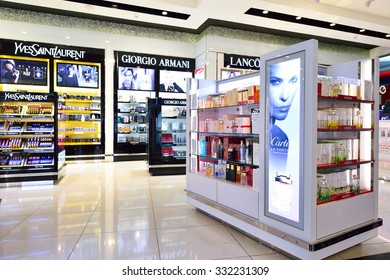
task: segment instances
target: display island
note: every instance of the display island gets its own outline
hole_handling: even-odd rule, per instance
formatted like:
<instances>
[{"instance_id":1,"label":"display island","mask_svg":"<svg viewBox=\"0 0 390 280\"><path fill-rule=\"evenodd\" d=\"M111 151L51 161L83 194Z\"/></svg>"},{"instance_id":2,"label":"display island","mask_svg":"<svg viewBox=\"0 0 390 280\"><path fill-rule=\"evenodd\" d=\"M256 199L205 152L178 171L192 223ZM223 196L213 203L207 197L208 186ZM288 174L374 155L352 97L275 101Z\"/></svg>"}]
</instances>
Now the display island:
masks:
<instances>
[{"instance_id":1,"label":"display island","mask_svg":"<svg viewBox=\"0 0 390 280\"><path fill-rule=\"evenodd\" d=\"M310 40L305 42L260 56L262 71L225 80L215 81L192 79L188 81L187 108L187 135L188 139L186 177L187 201L197 208L290 255L300 259L323 259L376 236L383 221L378 217L378 123L377 96L372 93L378 84L378 59L369 59L328 67L321 77L318 73L318 41Z\"/></svg>"}]
</instances>

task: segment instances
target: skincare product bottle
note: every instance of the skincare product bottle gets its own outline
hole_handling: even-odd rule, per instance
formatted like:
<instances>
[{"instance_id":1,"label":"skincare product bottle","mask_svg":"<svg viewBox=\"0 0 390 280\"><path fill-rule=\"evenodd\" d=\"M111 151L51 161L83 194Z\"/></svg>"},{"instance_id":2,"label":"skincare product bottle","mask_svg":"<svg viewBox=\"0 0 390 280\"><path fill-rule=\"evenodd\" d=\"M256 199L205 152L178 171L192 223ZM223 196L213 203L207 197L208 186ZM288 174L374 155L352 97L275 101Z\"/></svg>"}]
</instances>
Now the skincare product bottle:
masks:
<instances>
[{"instance_id":1,"label":"skincare product bottle","mask_svg":"<svg viewBox=\"0 0 390 280\"><path fill-rule=\"evenodd\" d=\"M350 191L356 194L360 194L360 181L357 175L355 173L352 177L351 187Z\"/></svg>"},{"instance_id":2,"label":"skincare product bottle","mask_svg":"<svg viewBox=\"0 0 390 280\"><path fill-rule=\"evenodd\" d=\"M344 161L346 161L346 150L343 144L344 143L341 143L338 148L337 151L337 163Z\"/></svg>"}]
</instances>

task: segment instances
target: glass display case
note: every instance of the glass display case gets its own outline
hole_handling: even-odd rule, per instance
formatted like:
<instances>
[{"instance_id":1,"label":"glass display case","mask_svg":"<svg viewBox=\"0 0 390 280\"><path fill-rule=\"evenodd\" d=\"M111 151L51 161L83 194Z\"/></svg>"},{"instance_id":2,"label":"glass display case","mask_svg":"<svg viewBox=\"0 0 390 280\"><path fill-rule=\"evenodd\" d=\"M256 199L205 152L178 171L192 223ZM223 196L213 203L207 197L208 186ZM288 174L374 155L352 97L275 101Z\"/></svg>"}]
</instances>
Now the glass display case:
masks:
<instances>
[{"instance_id":1,"label":"glass display case","mask_svg":"<svg viewBox=\"0 0 390 280\"><path fill-rule=\"evenodd\" d=\"M115 143L114 158L115 161L127 160L146 159L146 149L148 141L148 132L149 128L147 99L154 94L148 91L132 91L118 90L117 95L115 118L115 130L116 132L114 138Z\"/></svg>"},{"instance_id":2,"label":"glass display case","mask_svg":"<svg viewBox=\"0 0 390 280\"><path fill-rule=\"evenodd\" d=\"M0 148L1 152L0 161L0 183L21 182L48 180L58 180L58 156L57 133L57 118L56 97L54 93L3 92L0 92Z\"/></svg>"},{"instance_id":3,"label":"glass display case","mask_svg":"<svg viewBox=\"0 0 390 280\"><path fill-rule=\"evenodd\" d=\"M186 99L177 99L157 98L155 99L149 99L148 105L149 111L149 125L155 129L149 129L148 159L149 170L152 175L165 174L185 174L186 150Z\"/></svg>"}]
</instances>

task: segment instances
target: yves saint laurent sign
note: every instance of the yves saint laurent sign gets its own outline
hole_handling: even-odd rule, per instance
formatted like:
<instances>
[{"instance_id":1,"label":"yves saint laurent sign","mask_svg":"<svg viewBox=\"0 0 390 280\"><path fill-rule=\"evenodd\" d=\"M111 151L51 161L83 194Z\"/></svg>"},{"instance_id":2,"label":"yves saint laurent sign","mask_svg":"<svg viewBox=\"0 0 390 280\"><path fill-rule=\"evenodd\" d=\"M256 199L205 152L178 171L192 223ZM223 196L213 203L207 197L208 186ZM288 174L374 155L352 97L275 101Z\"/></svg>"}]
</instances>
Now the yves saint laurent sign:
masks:
<instances>
[{"instance_id":1,"label":"yves saint laurent sign","mask_svg":"<svg viewBox=\"0 0 390 280\"><path fill-rule=\"evenodd\" d=\"M72 59L83 59L85 55L86 51L82 50L68 49L55 46L47 47L49 46L42 46L38 43L30 44L26 44L22 42L21 43L15 42L15 55L21 54L35 57L38 56L48 56L59 59L63 58Z\"/></svg>"},{"instance_id":2,"label":"yves saint laurent sign","mask_svg":"<svg viewBox=\"0 0 390 280\"><path fill-rule=\"evenodd\" d=\"M258 57L245 56L241 56L229 54L225 54L224 57L224 67L229 67L233 68L246 69L259 70L260 68L260 58Z\"/></svg>"},{"instance_id":3,"label":"yves saint laurent sign","mask_svg":"<svg viewBox=\"0 0 390 280\"><path fill-rule=\"evenodd\" d=\"M123 53L118 53L119 62L120 66L132 66L141 67L163 69L176 69L192 71L195 63L194 59L187 58L173 57L166 57L150 55L145 54Z\"/></svg>"},{"instance_id":4,"label":"yves saint laurent sign","mask_svg":"<svg viewBox=\"0 0 390 280\"><path fill-rule=\"evenodd\" d=\"M1 94L1 96L0 100L9 101L52 101L53 97L53 94L30 93L27 92L5 92Z\"/></svg>"}]
</instances>

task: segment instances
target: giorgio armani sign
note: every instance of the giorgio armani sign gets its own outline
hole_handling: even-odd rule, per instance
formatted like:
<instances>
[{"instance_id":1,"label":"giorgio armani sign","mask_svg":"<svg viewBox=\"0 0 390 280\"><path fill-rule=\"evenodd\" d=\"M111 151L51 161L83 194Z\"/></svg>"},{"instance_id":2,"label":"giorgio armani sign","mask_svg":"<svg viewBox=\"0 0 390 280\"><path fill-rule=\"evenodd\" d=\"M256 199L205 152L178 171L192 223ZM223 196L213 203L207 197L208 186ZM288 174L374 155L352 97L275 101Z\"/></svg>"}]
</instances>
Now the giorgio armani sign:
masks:
<instances>
[{"instance_id":1,"label":"giorgio armani sign","mask_svg":"<svg viewBox=\"0 0 390 280\"><path fill-rule=\"evenodd\" d=\"M189 71L193 71L195 63L195 60L190 58L172 57L160 56L144 54L130 53L118 53L118 59L119 65L124 66L143 66L158 69L177 69Z\"/></svg>"}]
</instances>

